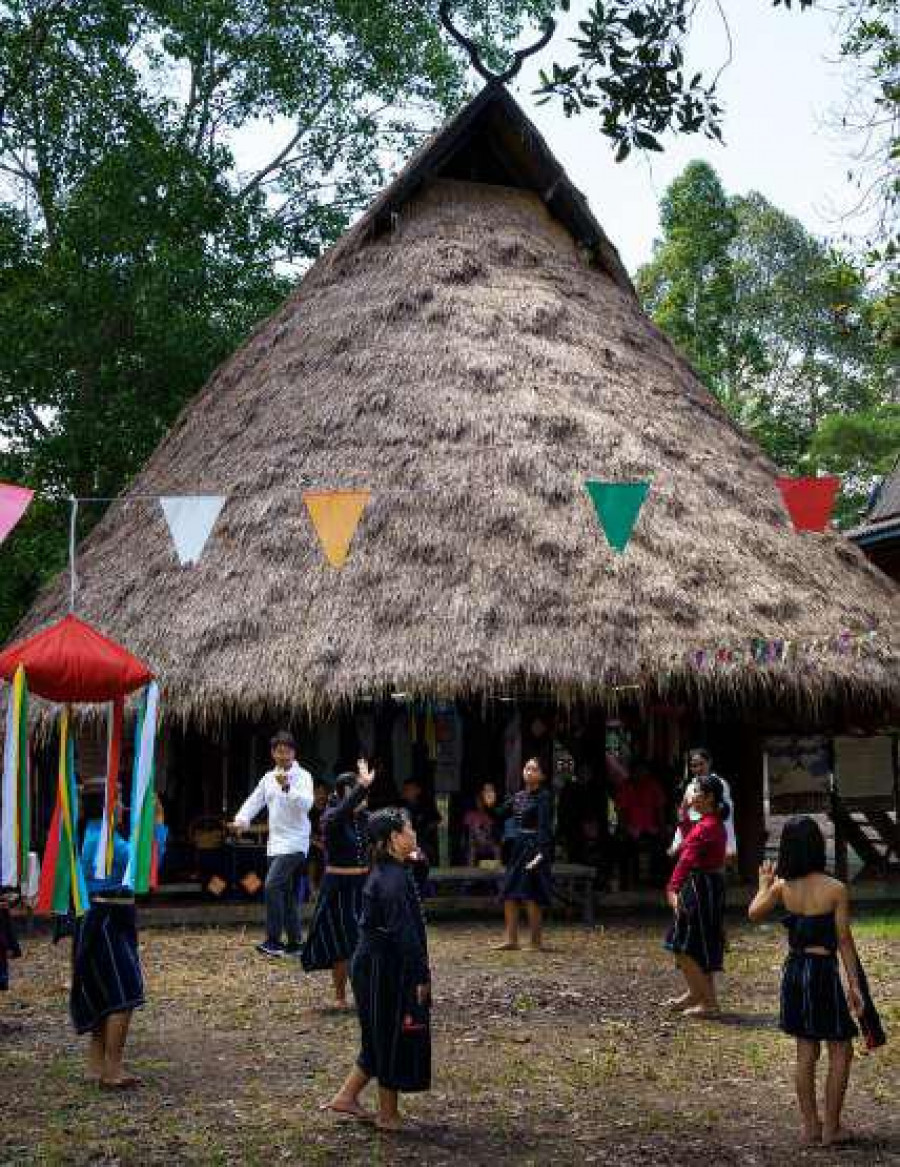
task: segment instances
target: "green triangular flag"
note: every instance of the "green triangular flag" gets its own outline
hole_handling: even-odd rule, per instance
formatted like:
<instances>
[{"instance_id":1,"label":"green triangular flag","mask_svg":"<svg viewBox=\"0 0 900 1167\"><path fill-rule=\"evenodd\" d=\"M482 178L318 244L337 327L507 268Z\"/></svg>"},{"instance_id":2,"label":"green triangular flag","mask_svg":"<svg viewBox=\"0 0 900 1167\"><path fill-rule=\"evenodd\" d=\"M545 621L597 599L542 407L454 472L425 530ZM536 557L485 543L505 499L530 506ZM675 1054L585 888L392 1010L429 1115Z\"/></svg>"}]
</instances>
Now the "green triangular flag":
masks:
<instances>
[{"instance_id":1,"label":"green triangular flag","mask_svg":"<svg viewBox=\"0 0 900 1167\"><path fill-rule=\"evenodd\" d=\"M587 479L585 485L607 539L613 549L620 553L625 551L637 518L651 485L649 481L639 482L613 483Z\"/></svg>"}]
</instances>

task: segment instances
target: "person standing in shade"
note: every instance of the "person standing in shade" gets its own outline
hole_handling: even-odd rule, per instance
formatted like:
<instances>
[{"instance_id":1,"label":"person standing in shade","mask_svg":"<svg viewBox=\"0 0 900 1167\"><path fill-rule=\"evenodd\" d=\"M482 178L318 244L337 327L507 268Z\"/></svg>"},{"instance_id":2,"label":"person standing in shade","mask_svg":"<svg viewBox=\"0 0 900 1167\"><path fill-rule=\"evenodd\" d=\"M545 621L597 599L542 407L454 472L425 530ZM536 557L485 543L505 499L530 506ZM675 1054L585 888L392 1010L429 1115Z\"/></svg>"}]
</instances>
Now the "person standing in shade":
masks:
<instances>
[{"instance_id":1,"label":"person standing in shade","mask_svg":"<svg viewBox=\"0 0 900 1167\"><path fill-rule=\"evenodd\" d=\"M269 866L265 884L266 938L256 949L266 956L300 955L301 926L297 892L299 881L304 872L310 837L309 813L314 799L312 775L296 763L296 744L289 733L281 731L270 740L274 768L266 773L236 814L231 829L240 832L248 829L253 819L264 809L268 810L269 828L267 850Z\"/></svg>"},{"instance_id":2,"label":"person standing in shade","mask_svg":"<svg viewBox=\"0 0 900 1167\"><path fill-rule=\"evenodd\" d=\"M723 872L726 844L724 818L727 814L721 780L712 774L694 780L690 807L700 816L696 822L685 821L685 839L680 848L678 861L667 886L667 901L675 914L664 945L675 957L686 983L685 994L664 1003L669 1009L693 1016L712 1015L719 1011L713 974L723 970L724 930L723 925L725 892Z\"/></svg>"},{"instance_id":3,"label":"person standing in shade","mask_svg":"<svg viewBox=\"0 0 900 1167\"><path fill-rule=\"evenodd\" d=\"M501 891L504 907L505 937L498 950L518 950L519 907L524 902L528 916L531 949L539 952L543 947L543 909L549 906L552 887L551 872L554 846L551 796L545 785L544 774L539 761L533 757L526 762L523 772L523 787L497 807L495 795L485 793L484 806L498 818L511 820L513 825L506 870Z\"/></svg>"},{"instance_id":4,"label":"person standing in shade","mask_svg":"<svg viewBox=\"0 0 900 1167\"><path fill-rule=\"evenodd\" d=\"M679 813L679 823L677 827L668 854L676 858L685 837L683 822L685 816L693 823L699 821L699 817L691 805L695 780L710 775L715 776L722 785L724 804L729 813L725 820L726 836L726 861L731 862L736 858L737 854L733 801L729 784L723 779L712 772L712 756L707 749L700 747L691 750L689 756L689 767L691 778L685 790Z\"/></svg>"},{"instance_id":5,"label":"person standing in shade","mask_svg":"<svg viewBox=\"0 0 900 1167\"><path fill-rule=\"evenodd\" d=\"M398 1105L399 1092L425 1092L431 1086L431 1047L430 1024L431 982L426 930L416 883L408 862L416 855L417 839L406 812L399 808L386 808L369 815L368 826L372 849L373 867L365 886L359 924L359 939L350 970L361 1033L361 1047L357 1062L336 1094L321 1108L375 1122L376 1128L391 1133L401 1127ZM379 1086L377 1115L360 1105L360 1095L373 1078Z\"/></svg>"},{"instance_id":6,"label":"person standing in shade","mask_svg":"<svg viewBox=\"0 0 900 1167\"><path fill-rule=\"evenodd\" d=\"M330 968L334 985L336 1008L348 1008L346 993L349 962L356 948L358 936L358 919L362 906L362 893L369 873L368 814L366 803L376 773L361 759L356 774L348 772L339 775L322 818L325 859L325 871L309 931L301 953L302 966L307 973Z\"/></svg>"},{"instance_id":7,"label":"person standing in shade","mask_svg":"<svg viewBox=\"0 0 900 1167\"><path fill-rule=\"evenodd\" d=\"M124 1052L133 1012L145 1004L143 975L139 955L134 892L123 885L131 847L119 832L122 820L122 807L116 806L111 869L109 875L98 879L95 873L104 804L103 788L84 790L83 807L86 823L80 856L90 902L87 912L74 922L70 1015L77 1034L89 1036L87 1077L105 1090L128 1090L140 1085L140 1079L125 1071ZM162 805L157 797L154 833L158 863L162 862L168 832L164 824Z\"/></svg>"}]
</instances>

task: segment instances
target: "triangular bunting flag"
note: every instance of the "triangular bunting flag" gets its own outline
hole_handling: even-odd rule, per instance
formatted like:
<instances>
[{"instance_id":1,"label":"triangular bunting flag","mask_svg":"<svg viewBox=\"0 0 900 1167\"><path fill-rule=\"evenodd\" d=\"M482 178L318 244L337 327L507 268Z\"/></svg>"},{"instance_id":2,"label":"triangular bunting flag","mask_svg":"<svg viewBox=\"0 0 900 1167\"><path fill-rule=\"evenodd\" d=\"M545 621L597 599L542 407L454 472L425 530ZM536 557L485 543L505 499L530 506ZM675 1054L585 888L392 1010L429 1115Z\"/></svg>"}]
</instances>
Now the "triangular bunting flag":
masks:
<instances>
[{"instance_id":1,"label":"triangular bunting flag","mask_svg":"<svg viewBox=\"0 0 900 1167\"><path fill-rule=\"evenodd\" d=\"M587 480L585 485L607 539L613 549L620 553L624 552L630 538L639 513L650 488L651 482L637 482L615 483Z\"/></svg>"},{"instance_id":2,"label":"triangular bunting flag","mask_svg":"<svg viewBox=\"0 0 900 1167\"><path fill-rule=\"evenodd\" d=\"M174 544L181 565L197 563L225 501L225 496L171 496L159 498Z\"/></svg>"},{"instance_id":3,"label":"triangular bunting flag","mask_svg":"<svg viewBox=\"0 0 900 1167\"><path fill-rule=\"evenodd\" d=\"M830 521L836 497L840 484L840 479L835 476L790 478L792 477L776 477L776 482L796 532L808 531L823 532Z\"/></svg>"},{"instance_id":4,"label":"triangular bunting flag","mask_svg":"<svg viewBox=\"0 0 900 1167\"><path fill-rule=\"evenodd\" d=\"M2 543L24 514L32 500L34 492L30 489L10 484L0 483L0 543Z\"/></svg>"},{"instance_id":5,"label":"triangular bunting flag","mask_svg":"<svg viewBox=\"0 0 900 1167\"><path fill-rule=\"evenodd\" d=\"M350 544L363 512L371 497L370 490L338 490L334 491L304 491L303 499L328 561L335 567L341 567L347 559Z\"/></svg>"}]
</instances>

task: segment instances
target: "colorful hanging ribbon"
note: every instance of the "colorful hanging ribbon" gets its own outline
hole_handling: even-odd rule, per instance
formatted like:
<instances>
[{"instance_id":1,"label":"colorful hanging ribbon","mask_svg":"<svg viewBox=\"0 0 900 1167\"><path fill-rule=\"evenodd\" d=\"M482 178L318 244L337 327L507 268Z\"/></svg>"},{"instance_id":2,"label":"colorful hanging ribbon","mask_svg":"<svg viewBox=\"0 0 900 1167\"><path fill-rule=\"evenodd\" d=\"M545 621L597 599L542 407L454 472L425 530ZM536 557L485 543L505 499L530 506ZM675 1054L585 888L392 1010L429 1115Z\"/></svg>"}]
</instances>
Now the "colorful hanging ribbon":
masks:
<instances>
[{"instance_id":1,"label":"colorful hanging ribbon","mask_svg":"<svg viewBox=\"0 0 900 1167\"><path fill-rule=\"evenodd\" d=\"M131 824L128 861L122 885L138 893L146 893L153 884L155 807L155 777L154 754L159 708L159 688L156 682L151 682L147 687L136 724L135 755L132 779Z\"/></svg>"},{"instance_id":2,"label":"colorful hanging ribbon","mask_svg":"<svg viewBox=\"0 0 900 1167\"><path fill-rule=\"evenodd\" d=\"M116 824L115 820L118 801L118 780L124 719L124 700L120 697L110 703L108 714L107 745L107 760L104 809L101 825L101 832L95 862L95 878L104 879L110 876L112 869Z\"/></svg>"},{"instance_id":3,"label":"colorful hanging ribbon","mask_svg":"<svg viewBox=\"0 0 900 1167\"><path fill-rule=\"evenodd\" d=\"M27 683L23 666L19 665L12 681L7 713L4 750L0 822L0 886L17 887L26 877L30 847L30 821L31 817L27 718L28 702Z\"/></svg>"},{"instance_id":4,"label":"colorful hanging ribbon","mask_svg":"<svg viewBox=\"0 0 900 1167\"><path fill-rule=\"evenodd\" d=\"M71 712L69 706L64 706L60 722L59 767L56 805L44 855L37 909L40 913L67 914L71 902L76 916L80 917L88 910L89 902L86 882L77 847L78 823L75 771L74 739L71 732Z\"/></svg>"}]
</instances>

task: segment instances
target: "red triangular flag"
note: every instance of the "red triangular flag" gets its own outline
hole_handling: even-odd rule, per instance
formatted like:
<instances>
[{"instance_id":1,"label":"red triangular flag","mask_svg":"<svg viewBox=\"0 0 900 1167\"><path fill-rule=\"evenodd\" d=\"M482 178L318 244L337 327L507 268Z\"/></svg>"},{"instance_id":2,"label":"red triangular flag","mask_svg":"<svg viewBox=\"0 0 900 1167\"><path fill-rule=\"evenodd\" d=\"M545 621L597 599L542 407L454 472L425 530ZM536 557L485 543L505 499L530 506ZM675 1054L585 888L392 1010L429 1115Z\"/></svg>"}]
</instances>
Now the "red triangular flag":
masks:
<instances>
[{"instance_id":1,"label":"red triangular flag","mask_svg":"<svg viewBox=\"0 0 900 1167\"><path fill-rule=\"evenodd\" d=\"M823 477L777 477L776 482L793 524L795 531L824 531L830 521L837 493L840 486L840 479L834 475Z\"/></svg>"},{"instance_id":2,"label":"red triangular flag","mask_svg":"<svg viewBox=\"0 0 900 1167\"><path fill-rule=\"evenodd\" d=\"M57 799L51 822L42 863L38 897L35 912L40 915L51 914L53 905L53 897L57 868L61 831L61 805L58 797Z\"/></svg>"}]
</instances>

